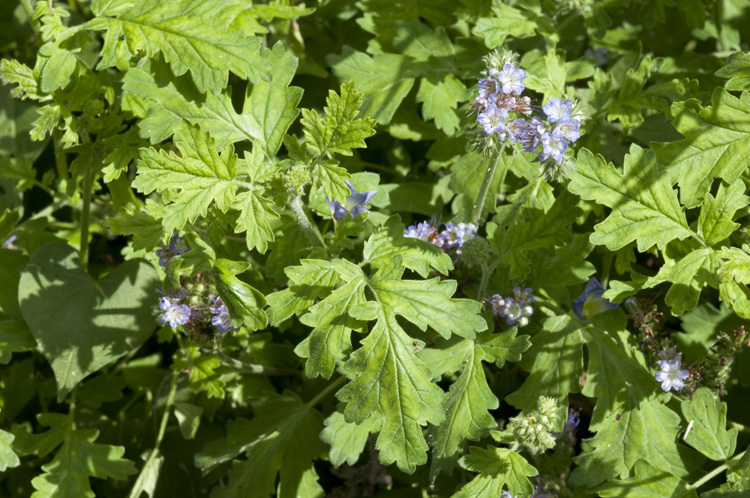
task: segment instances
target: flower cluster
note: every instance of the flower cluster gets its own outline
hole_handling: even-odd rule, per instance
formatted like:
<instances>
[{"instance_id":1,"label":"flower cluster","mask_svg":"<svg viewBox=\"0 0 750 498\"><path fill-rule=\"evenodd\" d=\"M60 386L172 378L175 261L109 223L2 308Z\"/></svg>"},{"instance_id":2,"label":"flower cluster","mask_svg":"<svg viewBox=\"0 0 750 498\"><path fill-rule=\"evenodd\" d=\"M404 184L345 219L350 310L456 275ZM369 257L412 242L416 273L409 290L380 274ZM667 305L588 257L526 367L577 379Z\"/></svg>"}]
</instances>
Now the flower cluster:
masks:
<instances>
[{"instance_id":1,"label":"flower cluster","mask_svg":"<svg viewBox=\"0 0 750 498\"><path fill-rule=\"evenodd\" d=\"M684 386L684 380L690 375L688 370L681 368L681 354L677 353L675 347L670 348L659 352L659 359L656 363L659 365L660 369L655 376L656 380L661 383L661 387L664 391L668 391L673 388L677 391L681 390Z\"/></svg>"},{"instance_id":2,"label":"flower cluster","mask_svg":"<svg viewBox=\"0 0 750 498\"><path fill-rule=\"evenodd\" d=\"M404 233L405 237L415 238L429 242L447 251L455 249L456 254L461 255L461 249L466 241L470 240L477 237L476 228L475 224L460 223L456 224L452 222L447 223L442 231L438 232L437 228L432 226L427 222L421 222L421 223L407 227Z\"/></svg>"},{"instance_id":3,"label":"flower cluster","mask_svg":"<svg viewBox=\"0 0 750 498\"><path fill-rule=\"evenodd\" d=\"M186 245L184 239L175 233L172 236L169 244L155 251L156 255L159 259L159 266L166 267L167 263L174 257L185 253L190 250Z\"/></svg>"},{"instance_id":4,"label":"flower cluster","mask_svg":"<svg viewBox=\"0 0 750 498\"><path fill-rule=\"evenodd\" d=\"M224 334L229 331L234 331L238 329L233 326L230 313L220 297L189 299L185 292L181 290L170 294L163 293L155 313L157 320L160 325L168 324L175 329L180 326L185 326L192 330L206 330L206 328L215 327L220 334Z\"/></svg>"},{"instance_id":5,"label":"flower cluster","mask_svg":"<svg viewBox=\"0 0 750 498\"><path fill-rule=\"evenodd\" d=\"M544 120L532 115L532 106L529 97L519 95L524 91L526 72L516 66L509 56L494 54L485 59L489 67L486 77L479 80L478 93L473 105L477 110L477 121L482 127L486 144L493 145L507 140L520 145L524 151L536 154L541 162L553 161L559 166L570 143L575 142L580 136L581 114L575 110L575 104L571 101L553 97L542 109L546 118Z\"/></svg>"},{"instance_id":6,"label":"flower cluster","mask_svg":"<svg viewBox=\"0 0 750 498\"><path fill-rule=\"evenodd\" d=\"M536 413L529 414L524 417L515 417L510 420L506 428L505 433L511 434L517 442L527 447L533 454L542 453L555 446L555 439L551 433L557 423L558 418L557 411L557 401L553 398L540 396L538 402L538 409Z\"/></svg>"},{"instance_id":7,"label":"flower cluster","mask_svg":"<svg viewBox=\"0 0 750 498\"><path fill-rule=\"evenodd\" d=\"M516 286L513 291L513 297L508 297L504 298L498 294L493 295L490 299L493 311L493 315L497 318L505 318L508 325L513 325L517 323L519 327L526 326L529 322L529 316L533 313L533 309L531 305L536 299L532 294L533 290L530 288L524 288Z\"/></svg>"}]
</instances>

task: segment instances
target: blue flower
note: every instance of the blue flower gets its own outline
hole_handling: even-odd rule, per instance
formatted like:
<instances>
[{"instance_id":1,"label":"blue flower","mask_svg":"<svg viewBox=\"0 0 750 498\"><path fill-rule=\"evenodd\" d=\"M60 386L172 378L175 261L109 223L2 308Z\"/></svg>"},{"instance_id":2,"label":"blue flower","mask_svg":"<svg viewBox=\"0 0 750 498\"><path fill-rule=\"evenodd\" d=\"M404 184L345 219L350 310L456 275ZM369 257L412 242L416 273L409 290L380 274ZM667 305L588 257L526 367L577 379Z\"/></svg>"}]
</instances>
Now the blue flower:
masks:
<instances>
[{"instance_id":1,"label":"blue flower","mask_svg":"<svg viewBox=\"0 0 750 498\"><path fill-rule=\"evenodd\" d=\"M211 319L211 325L218 327L219 333L224 334L229 331L235 331L238 329L233 326L231 317L228 309L220 297L216 297L214 306L211 307L212 318Z\"/></svg>"},{"instance_id":2,"label":"blue flower","mask_svg":"<svg viewBox=\"0 0 750 498\"><path fill-rule=\"evenodd\" d=\"M477 117L478 122L483 125L485 135L489 135L493 133L498 133L501 139L505 139L505 135L504 131L506 126L504 121L508 115L507 109L503 108L499 108L493 105L488 105Z\"/></svg>"},{"instance_id":3,"label":"blue flower","mask_svg":"<svg viewBox=\"0 0 750 498\"><path fill-rule=\"evenodd\" d=\"M478 83L479 93L479 100L487 103L492 102L496 102L498 98L500 89L497 79L499 73L496 69L492 68L489 71L489 77L480 79Z\"/></svg>"},{"instance_id":4,"label":"blue flower","mask_svg":"<svg viewBox=\"0 0 750 498\"><path fill-rule=\"evenodd\" d=\"M17 248L14 244L15 240L16 242L17 236L15 235L11 235L10 237L5 240L2 244L2 248L5 249L17 249Z\"/></svg>"},{"instance_id":5,"label":"blue flower","mask_svg":"<svg viewBox=\"0 0 750 498\"><path fill-rule=\"evenodd\" d=\"M547 116L550 123L559 122L557 121L563 122L571 119L571 112L573 108L573 103L569 100L561 101L561 99L553 96L548 104L544 105L542 108L544 112Z\"/></svg>"},{"instance_id":6,"label":"blue flower","mask_svg":"<svg viewBox=\"0 0 750 498\"><path fill-rule=\"evenodd\" d=\"M524 70L517 68L511 63L507 62L503 68L499 75L499 81L502 86L502 92L506 94L519 94L524 91L525 87L524 80L526 76L526 72Z\"/></svg>"},{"instance_id":7,"label":"blue flower","mask_svg":"<svg viewBox=\"0 0 750 498\"><path fill-rule=\"evenodd\" d=\"M688 370L681 368L681 355L676 353L675 348L671 348L658 354L662 359L655 362L660 366L660 370L655 375L655 379L661 383L661 387L664 391L668 391L674 388L677 392L684 388L684 379L688 378L690 374Z\"/></svg>"},{"instance_id":8,"label":"blue flower","mask_svg":"<svg viewBox=\"0 0 750 498\"><path fill-rule=\"evenodd\" d=\"M604 288L600 282L595 278L591 278L586 285L583 292L572 304L572 308L576 316L581 320L587 320L592 316L601 312L618 307L619 303L612 303L608 300L602 297L604 292Z\"/></svg>"},{"instance_id":9,"label":"blue flower","mask_svg":"<svg viewBox=\"0 0 750 498\"><path fill-rule=\"evenodd\" d=\"M557 133L571 142L575 142L580 136L580 121L577 119L570 119L559 123L554 132Z\"/></svg>"},{"instance_id":10,"label":"blue flower","mask_svg":"<svg viewBox=\"0 0 750 498\"><path fill-rule=\"evenodd\" d=\"M411 225L406 229L404 233L404 237L415 238L427 241L437 230L436 228L431 226L428 222L422 222L416 225Z\"/></svg>"},{"instance_id":11,"label":"blue flower","mask_svg":"<svg viewBox=\"0 0 750 498\"><path fill-rule=\"evenodd\" d=\"M533 313L533 309L531 305L535 300L531 288L522 288L518 286L514 288L514 297L510 297L504 298L497 294L493 295L490 300L493 308L493 316L505 318L508 325L513 325L517 323L519 327L527 325L529 321L528 317Z\"/></svg>"},{"instance_id":12,"label":"blue flower","mask_svg":"<svg viewBox=\"0 0 750 498\"><path fill-rule=\"evenodd\" d=\"M338 220L349 214L355 216L360 213L369 211L363 206L366 204L376 195L377 191L375 190L367 192L356 192L350 181L344 182L351 191L351 195L347 196L343 205L338 200L330 201L327 197L326 199L330 210L334 219Z\"/></svg>"},{"instance_id":13,"label":"blue flower","mask_svg":"<svg viewBox=\"0 0 750 498\"><path fill-rule=\"evenodd\" d=\"M155 251L156 254L159 259L160 266L165 267L171 258L189 251L190 249L186 247L184 239L176 234L172 235L170 242L167 246L162 246L162 248Z\"/></svg>"},{"instance_id":14,"label":"blue flower","mask_svg":"<svg viewBox=\"0 0 750 498\"><path fill-rule=\"evenodd\" d=\"M547 132L541 135L541 139L543 151L539 158L543 162L551 158L558 163L562 162L564 153L568 147L568 143L562 135L556 131L552 132Z\"/></svg>"},{"instance_id":15,"label":"blue flower","mask_svg":"<svg viewBox=\"0 0 750 498\"><path fill-rule=\"evenodd\" d=\"M186 305L181 303L185 297L184 293L180 292L173 295L164 295L159 302L159 308L161 312L157 317L158 322L162 325L169 323L172 328L176 328L180 325L184 325L188 322L192 315L191 309Z\"/></svg>"},{"instance_id":16,"label":"blue flower","mask_svg":"<svg viewBox=\"0 0 750 498\"><path fill-rule=\"evenodd\" d=\"M457 224L451 222L446 224L444 230L440 233L435 245L437 245L445 250L463 246L464 242L477 236L476 230L476 226L472 224L461 223Z\"/></svg>"}]
</instances>

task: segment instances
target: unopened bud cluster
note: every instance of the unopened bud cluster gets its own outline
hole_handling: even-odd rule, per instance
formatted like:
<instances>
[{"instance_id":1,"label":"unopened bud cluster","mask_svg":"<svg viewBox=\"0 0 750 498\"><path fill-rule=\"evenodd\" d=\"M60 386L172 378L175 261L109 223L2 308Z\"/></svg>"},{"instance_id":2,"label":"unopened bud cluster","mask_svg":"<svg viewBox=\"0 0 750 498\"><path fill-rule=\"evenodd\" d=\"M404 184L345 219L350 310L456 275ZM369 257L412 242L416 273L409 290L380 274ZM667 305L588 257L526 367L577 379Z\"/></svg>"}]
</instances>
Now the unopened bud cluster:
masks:
<instances>
[{"instance_id":1,"label":"unopened bud cluster","mask_svg":"<svg viewBox=\"0 0 750 498\"><path fill-rule=\"evenodd\" d=\"M555 438L552 433L558 421L557 408L557 400L544 396L540 396L538 402L538 408L537 412L529 414L523 417L515 417L510 420L504 432L511 434L516 441L527 448L534 454L542 453L554 447L555 445Z\"/></svg>"}]
</instances>

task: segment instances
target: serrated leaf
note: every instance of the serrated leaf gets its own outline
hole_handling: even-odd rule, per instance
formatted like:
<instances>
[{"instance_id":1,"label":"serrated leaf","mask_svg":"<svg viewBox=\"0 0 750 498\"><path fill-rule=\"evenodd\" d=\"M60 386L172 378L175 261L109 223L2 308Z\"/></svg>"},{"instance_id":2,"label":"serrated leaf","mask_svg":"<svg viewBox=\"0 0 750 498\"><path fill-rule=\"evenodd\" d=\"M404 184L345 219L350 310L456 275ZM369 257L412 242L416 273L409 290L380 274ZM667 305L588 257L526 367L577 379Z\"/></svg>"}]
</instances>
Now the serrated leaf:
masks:
<instances>
[{"instance_id":1,"label":"serrated leaf","mask_svg":"<svg viewBox=\"0 0 750 498\"><path fill-rule=\"evenodd\" d=\"M662 250L673 239L684 239L694 234L688 227L683 208L678 203L677 196L663 170L658 164L652 150L645 151L634 143L625 159L622 175L600 156L595 157L585 148L579 152L576 171L573 175L569 189L584 198L612 208L612 212L606 220L596 226L590 240L596 244L604 245L611 250L617 250L635 239L639 251L644 252L655 244Z\"/></svg>"},{"instance_id":2,"label":"serrated leaf","mask_svg":"<svg viewBox=\"0 0 750 498\"><path fill-rule=\"evenodd\" d=\"M0 471L4 472L9 468L17 467L20 463L18 456L14 451L12 447L13 440L16 439L14 435L6 431L0 430Z\"/></svg>"},{"instance_id":3,"label":"serrated leaf","mask_svg":"<svg viewBox=\"0 0 750 498\"><path fill-rule=\"evenodd\" d=\"M717 77L728 79L724 84L724 88L729 91L743 91L750 90L750 54L741 52L737 52L730 55L726 61L725 65L714 73Z\"/></svg>"},{"instance_id":4,"label":"serrated leaf","mask_svg":"<svg viewBox=\"0 0 750 498\"><path fill-rule=\"evenodd\" d=\"M690 489L690 484L684 480L657 469L652 468L640 460L635 466L635 476L625 479L620 479L595 487L597 494L603 498L663 498L667 496L671 498L698 498L695 489Z\"/></svg>"},{"instance_id":5,"label":"serrated leaf","mask_svg":"<svg viewBox=\"0 0 750 498\"><path fill-rule=\"evenodd\" d=\"M100 432L96 430L78 430L74 429L72 416L66 416L56 413L39 414L39 422L50 427L55 439L49 443L52 447L63 444L50 462L42 466L44 473L34 478L31 483L37 491L31 496L35 498L47 498L69 496L92 498L96 497L89 484L89 477L123 479L137 471L131 461L122 458L125 451L124 447L94 443Z\"/></svg>"},{"instance_id":6,"label":"serrated leaf","mask_svg":"<svg viewBox=\"0 0 750 498\"><path fill-rule=\"evenodd\" d=\"M719 269L719 261L715 252L709 248L701 248L693 251L673 265L664 265L656 276L649 278L642 286L647 287L660 283L666 280L673 283L666 295L665 301L672 309L673 314L678 316L696 306L702 289L706 285L716 286L716 273Z\"/></svg>"},{"instance_id":7,"label":"serrated leaf","mask_svg":"<svg viewBox=\"0 0 750 498\"><path fill-rule=\"evenodd\" d=\"M327 60L337 77L343 81L354 80L364 97L362 112L366 115L375 119L380 124L389 124L395 112L414 84L415 69L404 56L393 54L379 54L372 57L362 52L358 52L345 45L341 55L328 55Z\"/></svg>"},{"instance_id":8,"label":"serrated leaf","mask_svg":"<svg viewBox=\"0 0 750 498\"><path fill-rule=\"evenodd\" d=\"M258 52L261 46L261 38L247 37L241 31L229 29L227 25L218 23L223 19L215 13L222 6L214 2L195 3L189 0L177 0L166 5L158 0L146 0L135 3L124 0L114 0L106 3L99 3L94 10L96 17L84 25L89 30L105 30L100 62L96 65L99 70L115 66L122 71L130 66L132 59L142 52L150 58L160 54L169 63L172 70L178 76L189 71L195 84L202 93L210 92L217 93L226 86L229 71L245 79L258 80Z\"/></svg>"},{"instance_id":9,"label":"serrated leaf","mask_svg":"<svg viewBox=\"0 0 750 498\"><path fill-rule=\"evenodd\" d=\"M461 120L456 111L458 103L468 100L470 94L465 85L452 74L448 73L443 76L431 75L422 78L417 92L416 99L418 103L422 103L422 114L425 121L434 119L436 128L444 131L448 135L453 135L459 128Z\"/></svg>"},{"instance_id":10,"label":"serrated leaf","mask_svg":"<svg viewBox=\"0 0 750 498\"><path fill-rule=\"evenodd\" d=\"M133 249L137 250L141 249L150 250L157 246L163 238L164 234L164 229L161 221L145 210L136 211L126 208L119 212L117 216L109 219L109 225L114 233L122 235L128 235L132 236Z\"/></svg>"},{"instance_id":11,"label":"serrated leaf","mask_svg":"<svg viewBox=\"0 0 750 498\"><path fill-rule=\"evenodd\" d=\"M253 189L238 193L232 204L233 208L239 211L235 232L237 233L246 232L246 246L251 250L255 248L261 253L265 253L268 247L268 243L273 241L275 237L271 224L280 218L274 208L274 202L261 195L261 191Z\"/></svg>"},{"instance_id":12,"label":"serrated leaf","mask_svg":"<svg viewBox=\"0 0 750 498\"><path fill-rule=\"evenodd\" d=\"M324 110L325 119L321 118L315 110L302 109L303 116L301 123L309 145L317 154L331 157L335 154L352 156L352 149L365 147L364 139L373 135L375 120L368 118L356 119L362 103L361 98L362 94L355 91L354 80L341 85L339 96L331 89L326 100L327 105Z\"/></svg>"},{"instance_id":13,"label":"serrated leaf","mask_svg":"<svg viewBox=\"0 0 750 498\"><path fill-rule=\"evenodd\" d=\"M351 466L355 465L365 447L369 434L377 430L378 420L374 418L365 419L361 424L347 422L342 412L336 411L323 421L326 427L320 434L321 440L330 445L331 447L328 453L329 460L335 468L345 463Z\"/></svg>"},{"instance_id":14,"label":"serrated leaf","mask_svg":"<svg viewBox=\"0 0 750 498\"><path fill-rule=\"evenodd\" d=\"M505 448L490 447L486 448L470 447L469 454L461 458L459 463L465 470L481 473L452 496L452 498L478 498L490 496L500 496L504 488L513 496L530 496L534 489L528 478L538 474L537 469L528 463L520 454Z\"/></svg>"},{"instance_id":15,"label":"serrated leaf","mask_svg":"<svg viewBox=\"0 0 750 498\"><path fill-rule=\"evenodd\" d=\"M721 88L717 88L712 95L712 106L702 109L697 102L689 101L676 109L677 116L673 122L674 127L684 136L684 140L663 144L653 144L660 164L665 165L671 182L680 184L680 199L687 208L696 207L701 203L714 178L721 178L729 184L733 184L746 168L746 158L750 153L750 127L744 118L750 111L750 94L744 92L738 99Z\"/></svg>"},{"instance_id":16,"label":"serrated leaf","mask_svg":"<svg viewBox=\"0 0 750 498\"><path fill-rule=\"evenodd\" d=\"M268 295L267 299L269 306L268 314L272 324L277 325L294 314L298 315L309 308L318 298L328 295L341 280L335 268L330 262L321 260L302 260L299 266L285 268L285 273L293 283L288 288Z\"/></svg>"},{"instance_id":17,"label":"serrated leaf","mask_svg":"<svg viewBox=\"0 0 750 498\"><path fill-rule=\"evenodd\" d=\"M238 279L228 265L232 262L222 259L218 259L213 268L218 271L216 282L216 288L219 295L234 319L241 318L241 323L251 331L264 329L267 325L268 321L266 314L263 310L266 304L264 295L250 285Z\"/></svg>"},{"instance_id":18,"label":"serrated leaf","mask_svg":"<svg viewBox=\"0 0 750 498\"><path fill-rule=\"evenodd\" d=\"M726 430L726 415L727 405L723 402L717 402L710 390L706 388L699 388L693 395L692 400L682 400L681 405L682 414L688 422L690 429L682 438L694 448L709 458L716 461L725 461L733 456L735 449L738 432L736 428Z\"/></svg>"},{"instance_id":19,"label":"serrated leaf","mask_svg":"<svg viewBox=\"0 0 750 498\"><path fill-rule=\"evenodd\" d=\"M739 179L727 187L722 182L715 198L709 192L705 196L698 223L698 232L704 239L709 246L715 245L730 236L740 225L732 220L737 211L750 204L750 198L744 195L745 189L745 183Z\"/></svg>"},{"instance_id":20,"label":"serrated leaf","mask_svg":"<svg viewBox=\"0 0 750 498\"><path fill-rule=\"evenodd\" d=\"M741 284L750 284L750 245L743 244L742 248L734 247L723 247L717 254L722 261L719 275L720 279L724 281L731 279Z\"/></svg>"},{"instance_id":21,"label":"serrated leaf","mask_svg":"<svg viewBox=\"0 0 750 498\"><path fill-rule=\"evenodd\" d=\"M492 10L494 15L493 17L482 17L478 18L475 26L472 30L472 33L484 39L485 44L490 50L499 47L508 35L520 38L534 35L537 25L532 15L529 13L505 4L501 2L493 2Z\"/></svg>"},{"instance_id":22,"label":"serrated leaf","mask_svg":"<svg viewBox=\"0 0 750 498\"><path fill-rule=\"evenodd\" d=\"M377 227L365 244L363 254L364 258L377 268L386 267L395 255L400 255L403 265L416 272L421 276L426 278L429 274L431 268L447 276L453 265L449 256L439 248L428 242L404 236L404 227L400 221L400 217L396 215L391 217L383 224Z\"/></svg>"},{"instance_id":23,"label":"serrated leaf","mask_svg":"<svg viewBox=\"0 0 750 498\"><path fill-rule=\"evenodd\" d=\"M277 496L298 496L297 488L303 480L299 477L308 469L312 469L312 460L318 458L326 449L318 437L322 427L322 418L314 408L305 404L293 393L285 391L283 395L275 395L259 409L257 416L251 420L237 419L230 421L227 427L227 437L210 442L195 457L195 465L207 472L224 462L234 460L233 468L229 474L229 483L221 496L249 498L264 498L274 493L277 475L281 475L279 488L286 490ZM322 491L316 484L317 492L305 496L322 496ZM236 460L243 453L247 459Z\"/></svg>"},{"instance_id":24,"label":"serrated leaf","mask_svg":"<svg viewBox=\"0 0 750 498\"><path fill-rule=\"evenodd\" d=\"M47 101L53 98L41 91L39 83L39 76L38 71L33 70L17 60L8 58L0 61L0 80L5 84L13 84L18 86L10 90L11 96L18 98L26 98L39 101Z\"/></svg>"}]
</instances>

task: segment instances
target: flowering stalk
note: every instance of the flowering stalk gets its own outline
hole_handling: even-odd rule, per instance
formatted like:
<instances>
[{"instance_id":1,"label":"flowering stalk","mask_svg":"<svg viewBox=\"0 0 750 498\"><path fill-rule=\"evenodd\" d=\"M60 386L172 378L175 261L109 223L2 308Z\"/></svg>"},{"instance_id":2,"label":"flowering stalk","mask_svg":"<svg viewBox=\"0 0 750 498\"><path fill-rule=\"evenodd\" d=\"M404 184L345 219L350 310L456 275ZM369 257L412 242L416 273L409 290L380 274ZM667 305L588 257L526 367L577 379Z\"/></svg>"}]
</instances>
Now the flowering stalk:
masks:
<instances>
[{"instance_id":1,"label":"flowering stalk","mask_svg":"<svg viewBox=\"0 0 750 498\"><path fill-rule=\"evenodd\" d=\"M316 226L312 224L303 207L300 196L293 196L289 201L289 204L297 220L298 224L304 232L313 246L321 247L325 251L327 252L325 243L323 238Z\"/></svg>"},{"instance_id":2,"label":"flowering stalk","mask_svg":"<svg viewBox=\"0 0 750 498\"><path fill-rule=\"evenodd\" d=\"M505 145L502 145L492 161L486 172L475 203L473 207L472 216L471 218L475 225L479 226L481 219L482 212L485 202L502 154ZM498 186L498 192L502 187L507 171L507 166L504 162L502 169L500 182Z\"/></svg>"}]
</instances>

